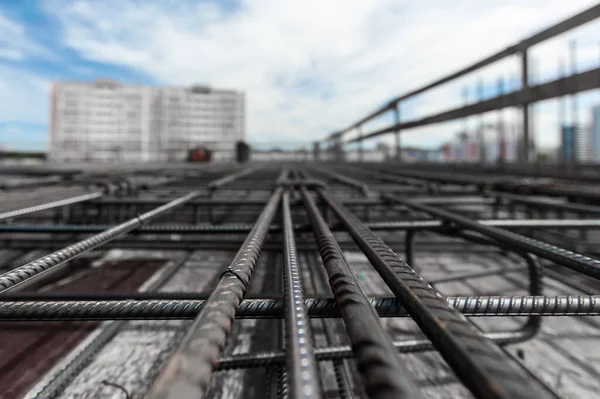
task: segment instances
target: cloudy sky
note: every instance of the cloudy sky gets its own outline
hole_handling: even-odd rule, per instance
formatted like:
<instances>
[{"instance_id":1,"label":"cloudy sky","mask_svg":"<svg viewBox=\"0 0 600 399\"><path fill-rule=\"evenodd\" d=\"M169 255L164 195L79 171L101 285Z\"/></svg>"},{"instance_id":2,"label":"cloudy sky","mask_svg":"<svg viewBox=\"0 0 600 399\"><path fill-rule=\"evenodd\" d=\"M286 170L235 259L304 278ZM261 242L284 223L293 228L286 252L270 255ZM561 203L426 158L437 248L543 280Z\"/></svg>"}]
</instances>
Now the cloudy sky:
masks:
<instances>
[{"instance_id":1,"label":"cloudy sky","mask_svg":"<svg viewBox=\"0 0 600 399\"><path fill-rule=\"evenodd\" d=\"M187 85L198 82L247 92L248 138L253 143L309 143L349 124L395 96L418 87L514 43L531 34L597 3L593 0L380 0L319 0L287 1L283 0L163 1L68 1L0 0L0 145L23 149L45 149L48 118L48 89L52 80L111 78L123 81L160 85ZM487 97L497 94L499 78L504 80L505 91L518 86L518 65L516 56L421 96L403 105L402 116L407 120L460 105L466 89L468 102L476 100L476 85L481 84ZM568 61L569 41L577 40L577 67L580 71L598 66L600 59L600 24L596 21L537 47L531 53L533 82L555 79L559 73L559 59ZM404 142L432 149L452 137L464 122L474 127L480 119L472 119L406 131ZM559 102L553 100L536 106L534 123L538 142L544 146L556 145ZM579 95L580 120L589 121L589 107L600 102L600 91ZM389 114L365 127L365 132L391 121ZM502 114L507 122L515 121L516 114L509 109ZM484 118L497 121L498 112Z\"/></svg>"}]
</instances>

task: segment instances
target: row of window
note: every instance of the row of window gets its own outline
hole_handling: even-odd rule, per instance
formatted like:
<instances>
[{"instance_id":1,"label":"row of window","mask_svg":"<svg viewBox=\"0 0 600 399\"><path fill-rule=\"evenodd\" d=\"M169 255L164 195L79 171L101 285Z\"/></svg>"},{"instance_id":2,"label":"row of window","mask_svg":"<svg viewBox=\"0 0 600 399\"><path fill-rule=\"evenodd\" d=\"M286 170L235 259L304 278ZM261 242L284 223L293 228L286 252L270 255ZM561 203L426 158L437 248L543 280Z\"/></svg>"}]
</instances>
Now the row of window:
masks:
<instances>
[{"instance_id":1,"label":"row of window","mask_svg":"<svg viewBox=\"0 0 600 399\"><path fill-rule=\"evenodd\" d=\"M141 129L144 125L135 121L122 122L118 121L97 121L94 123L79 123L72 121L60 121L55 124L55 129L58 130L74 129L83 130L88 130L105 129L109 128L113 131L123 128L134 128ZM151 129L154 130L179 131L187 131L204 130L219 131L223 130L230 131L240 129L239 125L230 122L210 123L184 123L172 122L163 124L162 129Z\"/></svg>"},{"instance_id":2,"label":"row of window","mask_svg":"<svg viewBox=\"0 0 600 399\"><path fill-rule=\"evenodd\" d=\"M225 113L235 113L235 108L231 107L203 107L191 105L185 104L187 105L178 105L170 104L162 108L164 112L202 112Z\"/></svg>"},{"instance_id":3,"label":"row of window","mask_svg":"<svg viewBox=\"0 0 600 399\"><path fill-rule=\"evenodd\" d=\"M139 117L142 113L142 109L139 107L125 107L109 111L105 108L93 107L79 107L72 106L61 110L59 114L67 116L110 116L119 117L125 114L129 117ZM174 115L181 117L208 118L215 117L222 117L226 115L234 114L234 109L212 108L208 109L186 108L178 108L170 107L157 111L167 117Z\"/></svg>"},{"instance_id":4,"label":"row of window","mask_svg":"<svg viewBox=\"0 0 600 399\"><path fill-rule=\"evenodd\" d=\"M93 130L95 131L77 130L65 130L55 138L59 141L65 141L72 140L84 142L88 141L105 140L138 140L141 136L141 130L113 131ZM162 135L152 135L147 139L154 140L164 140L168 141L177 140L182 140L187 141L197 139L213 139L217 137L224 139L233 139L243 135L230 132L226 132L218 134L210 134L206 133L184 134L170 133Z\"/></svg>"},{"instance_id":5,"label":"row of window","mask_svg":"<svg viewBox=\"0 0 600 399\"><path fill-rule=\"evenodd\" d=\"M154 98L159 98L166 102L186 102L203 103L220 102L224 104L234 104L238 98L238 95L234 94L228 95L209 93L205 94L199 93L181 95L155 94ZM142 94L128 94L121 92L87 91L72 91L68 90L60 92L60 97L65 99L90 98L101 100L117 100L122 99L128 101L141 101L143 97Z\"/></svg>"}]
</instances>

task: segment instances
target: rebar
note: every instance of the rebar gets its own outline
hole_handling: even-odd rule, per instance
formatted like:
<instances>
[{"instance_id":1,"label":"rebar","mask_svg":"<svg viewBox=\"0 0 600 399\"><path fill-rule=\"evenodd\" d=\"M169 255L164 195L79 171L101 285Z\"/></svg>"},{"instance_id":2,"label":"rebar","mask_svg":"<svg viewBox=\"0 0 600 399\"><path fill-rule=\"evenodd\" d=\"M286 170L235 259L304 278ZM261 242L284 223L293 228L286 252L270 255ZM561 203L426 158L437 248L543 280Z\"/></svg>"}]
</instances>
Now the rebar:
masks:
<instances>
[{"instance_id":1,"label":"rebar","mask_svg":"<svg viewBox=\"0 0 600 399\"><path fill-rule=\"evenodd\" d=\"M299 267L291 214L289 192L283 194L282 203L282 211L283 237L284 245L283 249L284 257L283 278L285 309L286 346L289 389L289 393L292 398L321 398L318 375L313 354L312 334L305 305L303 292L301 272Z\"/></svg>"},{"instance_id":2,"label":"rebar","mask_svg":"<svg viewBox=\"0 0 600 399\"><path fill-rule=\"evenodd\" d=\"M126 321L115 321L106 326L99 334L68 363L54 375L52 379L35 395L35 399L53 399L59 396L64 389L80 371L88 365L96 354L125 326ZM146 291L152 292L157 290L171 279L176 272L182 267L189 258L189 254L180 260L163 269L153 283L146 288Z\"/></svg>"},{"instance_id":3,"label":"rebar","mask_svg":"<svg viewBox=\"0 0 600 399\"><path fill-rule=\"evenodd\" d=\"M23 280L6 279L11 273L0 276L0 328L46 329L37 322L109 321L71 355L63 371L51 370L26 397L56 398L130 320L193 320L193 323L130 323L126 331L179 331L172 340L157 343L161 355L145 354L153 368L137 391L128 387L131 397L140 397L150 387L149 398L201 397L220 390L210 374L219 370L268 367L270 380L262 386L264 370L249 371L239 382L260 397L366 397L365 384L371 397L419 396L421 379L412 374L432 371L432 366L398 354L431 351L433 357L440 353L453 372L436 384L455 383L455 376L478 397L548 397L555 388L550 381L542 384L540 371L531 365L545 355L527 342L538 335L543 317L572 317L561 321L561 336L575 339L577 332L567 327L576 322L595 329L597 321L587 316L600 316L599 282L562 266L600 276L600 262L583 256L594 257L599 222L589 189L556 180L557 190L549 188L554 180L522 178L467 169L438 171L427 165L344 164L292 165L315 171L323 180L314 179L298 168L289 173L282 167L239 168L228 165L195 165L138 176L133 172L88 174L75 182L91 189L54 189L51 202L0 214L0 238L5 269L44 262L29 273L15 271ZM189 272L215 272L206 289L183 292L53 292L48 289L62 285L62 279L38 292L24 290L32 283L37 286L73 268L79 273L66 276L69 281L87 273L88 263L79 259L111 248L207 251L209 258L194 256ZM162 220L142 220L141 213L196 189L200 193ZM555 350L595 376L593 366L568 349L564 341ZM587 295L544 296L541 287L543 269L547 269L556 293L583 292ZM368 297L361 289L383 289L376 269L395 296ZM251 280L260 256L268 256L265 273L256 273L266 284ZM32 212L64 208L69 210L69 217L53 218ZM227 264L210 264L219 250L231 251ZM517 343L525 350L527 362L502 346ZM513 326L518 327L484 335L477 327ZM18 248L36 251L37 256L14 260ZM20 192L4 192L9 208L19 200ZM254 319L239 327L243 334L232 338L236 319ZM160 372L161 362L175 347L179 348ZM463 282L478 295L461 296ZM137 189L154 185L171 184L145 193ZM600 179L600 169L590 166L580 173L594 172ZM425 336L410 321L386 319L412 317ZM241 354L239 345L250 341L250 349ZM229 186L232 190L212 197L216 190ZM112 256L92 267L122 259ZM423 270L426 282L415 268L415 258ZM132 222L125 234L113 231ZM554 338L541 333L538 338L550 343ZM397 334L406 334L407 340L393 342ZM1 223L5 215L19 223ZM526 268L512 254L526 258ZM389 333L380 327L389 323L394 326ZM98 183L103 183L108 191L99 193ZM537 256L548 260L541 269ZM440 291L459 295L444 297L436 292ZM277 285L283 273L286 286ZM392 249L407 257L406 264ZM448 250L452 255L436 263ZM103 242L88 241L101 235ZM220 380L232 385L226 374ZM117 367L128 367L130 358ZM563 198L542 197L543 193Z\"/></svg>"},{"instance_id":4,"label":"rebar","mask_svg":"<svg viewBox=\"0 0 600 399\"><path fill-rule=\"evenodd\" d=\"M180 398L182 392L194 397L202 397L207 388L219 354L223 348L235 315L235 311L245 294L269 227L277 209L282 195L282 189L277 187L227 271L223 273L216 287L206 303L204 308L198 315L176 352L167 363L148 394L148 399L169 398ZM284 170L279 176L284 178L288 172Z\"/></svg>"},{"instance_id":5,"label":"rebar","mask_svg":"<svg viewBox=\"0 0 600 399\"><path fill-rule=\"evenodd\" d=\"M246 168L232 174L230 174L217 180L210 182L208 185L209 190L213 191L233 182L241 178L249 175L261 169L257 167L252 167L250 168Z\"/></svg>"},{"instance_id":6,"label":"rebar","mask_svg":"<svg viewBox=\"0 0 600 399\"><path fill-rule=\"evenodd\" d=\"M452 223L459 227L474 231L508 245L533 254L561 265L595 278L600 280L600 261L556 246L551 244L493 226L486 226L476 221L456 213L412 201L407 199L389 195L385 196L391 200L430 214Z\"/></svg>"},{"instance_id":7,"label":"rebar","mask_svg":"<svg viewBox=\"0 0 600 399\"><path fill-rule=\"evenodd\" d=\"M0 321L93 320L194 319L205 306L206 300L150 300L42 301L0 301ZM591 316L600 315L600 295L560 295L558 296L452 296L444 298L449 305L465 315L471 317L545 316ZM236 310L235 318L283 318L285 314L285 302L280 299L244 299ZM305 298L304 303L309 318L334 318L341 317L334 298ZM368 302L375 310L380 317L409 317L401 301L393 297L382 298L369 298Z\"/></svg>"},{"instance_id":8,"label":"rebar","mask_svg":"<svg viewBox=\"0 0 600 399\"><path fill-rule=\"evenodd\" d=\"M3 221L30 214L46 210L74 204L99 198L103 196L104 192L93 192L90 193L68 198L37 205L1 213L0 214L0 221Z\"/></svg>"},{"instance_id":9,"label":"rebar","mask_svg":"<svg viewBox=\"0 0 600 399\"><path fill-rule=\"evenodd\" d=\"M341 174L323 168L313 167L310 168L321 174L327 176L332 179L348 186L358 189L364 197L368 197L368 186L364 183Z\"/></svg>"},{"instance_id":10,"label":"rebar","mask_svg":"<svg viewBox=\"0 0 600 399\"><path fill-rule=\"evenodd\" d=\"M199 191L194 191L184 196L169 202L162 206L150 211L108 230L85 239L27 264L9 272L0 275L0 293L15 289L25 282L30 282L45 273L79 256L84 253L89 251L126 234L129 232L150 221L169 212L199 195Z\"/></svg>"},{"instance_id":11,"label":"rebar","mask_svg":"<svg viewBox=\"0 0 600 399\"><path fill-rule=\"evenodd\" d=\"M460 313L443 301L443 297L434 289L379 238L368 229L356 216L339 204L325 190L319 190L319 195L326 202L346 228L354 240L370 261L392 291L399 298L413 319L432 342L436 348L456 373L459 378L477 397L494 398L506 398L519 397L542 398L550 395L541 386L524 378L521 372L501 349L485 337Z\"/></svg>"},{"instance_id":12,"label":"rebar","mask_svg":"<svg viewBox=\"0 0 600 399\"><path fill-rule=\"evenodd\" d=\"M333 235L305 187L301 187L301 192L307 215L313 227L313 233L329 278L330 285L341 313L355 354L357 367L365 381L365 388L369 396L373 398L407 397L421 397L419 390L409 377L409 373L394 352L391 338L381 325L367 297L360 287Z\"/></svg>"},{"instance_id":13,"label":"rebar","mask_svg":"<svg viewBox=\"0 0 600 399\"><path fill-rule=\"evenodd\" d=\"M220 371L233 369L271 366L277 364L281 364L285 362L285 354L282 352L265 352L263 353L241 354L219 358L219 363L216 370ZM337 347L319 348L315 349L315 357L317 361L332 361L352 358L354 354L351 346L339 346ZM408 340L393 342L393 346L398 353L410 353L430 351L435 350L433 344L428 339L413 339ZM500 346L512 342L506 340L504 333L487 333L481 335Z\"/></svg>"},{"instance_id":14,"label":"rebar","mask_svg":"<svg viewBox=\"0 0 600 399\"><path fill-rule=\"evenodd\" d=\"M213 224L208 223L191 225L181 224L161 224L140 226L135 233L156 234L200 234L204 233L211 234L249 233L253 225L245 223L239 223ZM600 229L600 219L485 219L476 221L483 225L507 228L573 228ZM0 225L0 232L21 233L92 233L104 231L116 227L112 225L12 225ZM438 220L407 220L402 221L368 222L364 225L374 231L426 230L439 231L446 229L448 224ZM303 224L294 225L294 230L301 232L310 231L310 226ZM269 231L281 231L281 225L271 225ZM343 228L338 225L333 225L329 227L333 231L339 231Z\"/></svg>"}]
</instances>

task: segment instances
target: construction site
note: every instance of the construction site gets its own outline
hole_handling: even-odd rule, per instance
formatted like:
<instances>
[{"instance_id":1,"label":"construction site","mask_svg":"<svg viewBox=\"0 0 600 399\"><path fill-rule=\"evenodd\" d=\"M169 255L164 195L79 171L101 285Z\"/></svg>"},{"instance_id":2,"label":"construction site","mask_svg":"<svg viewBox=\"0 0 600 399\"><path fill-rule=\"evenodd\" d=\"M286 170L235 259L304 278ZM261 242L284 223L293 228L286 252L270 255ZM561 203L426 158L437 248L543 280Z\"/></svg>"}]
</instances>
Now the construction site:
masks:
<instances>
[{"instance_id":1,"label":"construction site","mask_svg":"<svg viewBox=\"0 0 600 399\"><path fill-rule=\"evenodd\" d=\"M7 398L190 397L356 397L594 397L600 364L592 349L600 342L598 275L597 249L600 207L589 204L598 200L596 170L576 178L558 175L531 177L518 172L426 169L377 164L268 165L226 166L98 172L77 170L15 171L21 176L3 180L2 204L20 208L2 213L2 303L2 396Z\"/></svg>"},{"instance_id":2,"label":"construction site","mask_svg":"<svg viewBox=\"0 0 600 399\"><path fill-rule=\"evenodd\" d=\"M0 398L46 399L329 398L596 398L600 389L600 357L594 353L600 342L600 163L578 163L576 158L544 166L531 160L530 107L537 102L600 89L600 66L534 85L528 81L528 48L599 18L598 4L455 73L400 96L313 144L312 156L305 151L287 159L284 150L271 162L251 160L249 146L240 141L237 162L213 162L202 148L190 151L188 162L123 164L39 162L35 165L2 163L0 176ZM499 161L490 163L481 149L479 162L407 162L401 138L411 129L507 109L517 110L522 117L521 152L513 163L503 158L504 135L498 134ZM403 101L508 57L518 57L522 67L522 85L513 91L407 122L399 114ZM369 162L363 158L363 141L386 135L394 136L393 154L381 162ZM386 113L393 113L394 123L368 132L363 126ZM348 145L358 146L352 163L348 158Z\"/></svg>"}]
</instances>

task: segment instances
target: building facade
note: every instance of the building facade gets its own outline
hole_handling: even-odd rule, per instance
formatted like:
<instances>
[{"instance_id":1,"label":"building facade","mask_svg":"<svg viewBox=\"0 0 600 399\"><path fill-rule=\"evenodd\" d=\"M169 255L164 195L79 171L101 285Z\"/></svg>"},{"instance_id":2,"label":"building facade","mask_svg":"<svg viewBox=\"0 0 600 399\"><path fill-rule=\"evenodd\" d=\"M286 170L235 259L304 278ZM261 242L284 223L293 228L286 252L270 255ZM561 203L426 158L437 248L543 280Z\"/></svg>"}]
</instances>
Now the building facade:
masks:
<instances>
[{"instance_id":1,"label":"building facade","mask_svg":"<svg viewBox=\"0 0 600 399\"><path fill-rule=\"evenodd\" d=\"M564 163L585 163L595 161L595 146L598 139L595 137L594 126L575 126L570 125L566 126L562 126L561 131L560 161Z\"/></svg>"},{"instance_id":2,"label":"building facade","mask_svg":"<svg viewBox=\"0 0 600 399\"><path fill-rule=\"evenodd\" d=\"M203 86L181 87L156 87L141 85L123 84L110 80L100 80L92 82L54 82L51 92L51 108L49 142L49 159L61 161L97 161L144 162L185 161L188 150L203 147L213 150L213 160L234 160L236 142L245 140L245 97L243 93L231 90L218 90Z\"/></svg>"},{"instance_id":3,"label":"building facade","mask_svg":"<svg viewBox=\"0 0 600 399\"><path fill-rule=\"evenodd\" d=\"M583 163L592 162L594 157L593 148L593 140L591 127L587 126L582 126L576 128L576 160Z\"/></svg>"},{"instance_id":4,"label":"building facade","mask_svg":"<svg viewBox=\"0 0 600 399\"><path fill-rule=\"evenodd\" d=\"M563 163L570 163L575 162L576 153L577 153L576 149L577 147L576 143L577 139L576 134L576 130L574 126L561 126L561 142L560 151L561 155L560 158Z\"/></svg>"},{"instance_id":5,"label":"building facade","mask_svg":"<svg viewBox=\"0 0 600 399\"><path fill-rule=\"evenodd\" d=\"M592 108L592 117L591 136L593 151L593 158L595 162L600 162L600 104Z\"/></svg>"}]
</instances>

